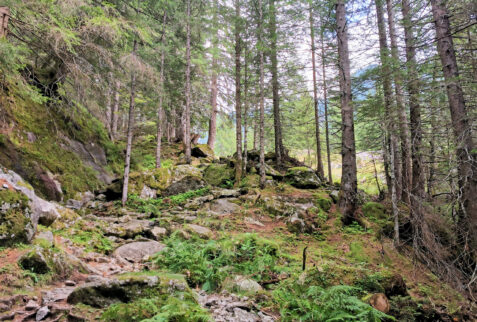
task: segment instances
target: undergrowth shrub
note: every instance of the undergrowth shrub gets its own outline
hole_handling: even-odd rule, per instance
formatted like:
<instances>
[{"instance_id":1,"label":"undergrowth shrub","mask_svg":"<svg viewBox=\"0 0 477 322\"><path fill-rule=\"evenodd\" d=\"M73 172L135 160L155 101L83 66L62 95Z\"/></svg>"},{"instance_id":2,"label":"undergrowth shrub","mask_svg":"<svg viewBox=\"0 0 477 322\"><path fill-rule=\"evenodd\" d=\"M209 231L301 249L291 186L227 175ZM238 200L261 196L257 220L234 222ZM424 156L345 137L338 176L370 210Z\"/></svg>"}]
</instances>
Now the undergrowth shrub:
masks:
<instances>
[{"instance_id":1,"label":"undergrowth shrub","mask_svg":"<svg viewBox=\"0 0 477 322\"><path fill-rule=\"evenodd\" d=\"M237 236L231 239L213 240L206 241L201 239L182 240L177 234L173 234L166 242L167 247L157 255L154 262L162 268L166 268L172 272L185 274L188 284L193 287L200 286L207 291L212 291L218 289L223 281L232 273L243 275L249 275L258 282L270 280L283 269L279 265L279 259L284 257L279 255L278 246L274 243L268 240L260 238L253 234L245 234Z\"/></svg>"},{"instance_id":2,"label":"undergrowth shrub","mask_svg":"<svg viewBox=\"0 0 477 322\"><path fill-rule=\"evenodd\" d=\"M291 278L281 283L273 293L273 300L280 310L282 321L369 321L393 320L395 319L375 309L369 305L361 301L358 296L362 295L362 289L346 285L338 285L325 288L322 282L323 281L300 277L302 278Z\"/></svg>"}]
</instances>

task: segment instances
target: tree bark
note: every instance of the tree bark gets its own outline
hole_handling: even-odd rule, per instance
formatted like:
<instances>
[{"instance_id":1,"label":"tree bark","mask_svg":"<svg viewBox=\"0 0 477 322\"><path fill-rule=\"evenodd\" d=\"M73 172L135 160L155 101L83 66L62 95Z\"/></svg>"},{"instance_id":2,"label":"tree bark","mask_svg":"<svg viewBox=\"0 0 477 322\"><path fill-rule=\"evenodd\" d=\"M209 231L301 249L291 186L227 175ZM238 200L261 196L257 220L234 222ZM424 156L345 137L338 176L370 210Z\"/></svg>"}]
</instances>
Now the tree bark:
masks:
<instances>
[{"instance_id":1,"label":"tree bark","mask_svg":"<svg viewBox=\"0 0 477 322\"><path fill-rule=\"evenodd\" d=\"M412 181L411 150L410 145L408 121L406 113L406 109L404 99L402 80L400 70L400 62L397 41L396 31L394 17L394 12L391 0L386 0L387 8L389 32L390 36L392 64L393 67L392 72L394 80L397 109L399 119L402 165L401 194L401 198L406 204L410 205L409 189L411 188Z\"/></svg>"},{"instance_id":2,"label":"tree bark","mask_svg":"<svg viewBox=\"0 0 477 322\"><path fill-rule=\"evenodd\" d=\"M342 220L344 224L350 224L357 219L356 215L357 203L357 176L356 157L354 127L350 67L347 27L345 2L342 0L338 0L336 6L337 34L339 61L340 90L341 102L342 130L342 167L341 190L339 202L339 207L342 214Z\"/></svg>"},{"instance_id":3,"label":"tree bark","mask_svg":"<svg viewBox=\"0 0 477 322\"><path fill-rule=\"evenodd\" d=\"M277 47L277 38L276 13L275 0L270 0L270 36L271 40L270 47L271 72L272 76L272 93L273 109L274 123L275 145L276 161L278 166L282 165L283 161L284 154L284 150L282 136L282 131L280 115L280 106L278 72Z\"/></svg>"},{"instance_id":4,"label":"tree bark","mask_svg":"<svg viewBox=\"0 0 477 322\"><path fill-rule=\"evenodd\" d=\"M386 117L386 127L390 141L389 154L390 160L390 184L389 188L391 193L391 197L393 213L393 218L395 218L395 226L394 243L397 248L399 245L399 233L398 210L397 204L398 200L398 176L395 158L397 147L394 131L394 125L395 121L392 104L393 96L391 85L391 74L389 56L389 50L387 46L387 40L384 16L381 0L375 0L380 49L381 71L381 78L383 86L385 111Z\"/></svg>"},{"instance_id":5,"label":"tree bark","mask_svg":"<svg viewBox=\"0 0 477 322\"><path fill-rule=\"evenodd\" d=\"M240 4L240 0L235 0L235 20L236 18L235 25L235 101L236 123L236 152L235 175L235 184L238 185L242 177L242 121L241 98L241 50L242 52L241 43L241 37Z\"/></svg>"},{"instance_id":6,"label":"tree bark","mask_svg":"<svg viewBox=\"0 0 477 322\"><path fill-rule=\"evenodd\" d=\"M422 159L421 150L422 142L421 109L419 101L419 81L416 66L416 57L415 59L416 50L414 44L413 23L411 19L411 8L408 0L402 0L402 6L403 24L404 28L408 79L407 85L409 94L410 116L411 144L412 174L411 198L411 222L413 229L413 245L416 251L422 248L422 234L424 222L423 215L422 202L425 193L424 188L424 182L422 172Z\"/></svg>"},{"instance_id":7,"label":"tree bark","mask_svg":"<svg viewBox=\"0 0 477 322\"><path fill-rule=\"evenodd\" d=\"M320 32L321 52L322 71L323 85L323 94L325 113L325 126L326 146L327 154L328 172L328 176L329 184L333 183L332 177L331 158L330 150L329 135L328 112L328 102L327 97L328 93L327 88L326 74L325 53L323 31Z\"/></svg>"},{"instance_id":8,"label":"tree bark","mask_svg":"<svg viewBox=\"0 0 477 322\"><path fill-rule=\"evenodd\" d=\"M0 38L5 37L7 37L8 31L8 23L10 15L10 9L7 7L0 7Z\"/></svg>"},{"instance_id":9,"label":"tree bark","mask_svg":"<svg viewBox=\"0 0 477 322\"><path fill-rule=\"evenodd\" d=\"M321 151L320 128L319 113L319 109L317 91L316 68L315 53L316 49L315 44L314 28L314 24L312 11L312 7L310 4L309 11L310 34L311 40L312 68L313 80L313 92L314 104L315 126L316 149L317 165L317 172L321 178L324 178L324 172Z\"/></svg>"},{"instance_id":10,"label":"tree bark","mask_svg":"<svg viewBox=\"0 0 477 322\"><path fill-rule=\"evenodd\" d=\"M263 9L262 0L258 0L259 12L258 40L259 54L259 68L260 72L259 83L260 100L259 105L260 105L259 128L260 154L259 158L260 168L260 188L264 190L266 181L265 174L265 155L264 150L265 146L264 135L264 58L262 38L263 30L262 26L263 16Z\"/></svg>"},{"instance_id":11,"label":"tree bark","mask_svg":"<svg viewBox=\"0 0 477 322\"><path fill-rule=\"evenodd\" d=\"M112 105L111 116L111 126L110 124L111 130L111 140L114 142L116 138L117 134L118 126L119 106L120 102L120 90L121 84L119 80L118 79L115 83L114 94L114 101Z\"/></svg>"},{"instance_id":12,"label":"tree bark","mask_svg":"<svg viewBox=\"0 0 477 322\"><path fill-rule=\"evenodd\" d=\"M163 109L164 87L164 72L165 50L165 29L167 18L167 14L165 11L163 17L163 22L161 40L161 47L160 80L160 86L158 107L157 116L157 129L156 160L156 168L161 168L161 147L163 131Z\"/></svg>"},{"instance_id":13,"label":"tree bark","mask_svg":"<svg viewBox=\"0 0 477 322\"><path fill-rule=\"evenodd\" d=\"M130 167L130 161L131 157L134 122L135 94L136 96L136 72L133 66L133 70L131 72L131 80L129 112L128 127L127 137L126 156L125 163L123 184L122 199L122 206L124 207L126 203L128 196L128 187ZM137 42L135 38L133 45L132 55L135 57L137 48Z\"/></svg>"},{"instance_id":14,"label":"tree bark","mask_svg":"<svg viewBox=\"0 0 477 322\"><path fill-rule=\"evenodd\" d=\"M185 97L186 105L185 103L184 120L184 137L183 139L185 151L185 160L187 164L191 164L191 146L190 133L191 119L190 121L191 113L191 82L190 78L191 62L191 25L191 0L187 0L186 11L187 18L186 27L186 76Z\"/></svg>"},{"instance_id":15,"label":"tree bark","mask_svg":"<svg viewBox=\"0 0 477 322\"><path fill-rule=\"evenodd\" d=\"M207 145L213 150L215 146L216 136L217 102L218 88L217 82L218 78L217 70L218 68L217 50L218 52L218 29L217 29L213 41L212 65L211 88L211 114L209 122L208 140ZM214 1L215 6L214 17L213 19L215 28L219 27L218 26L217 18L218 4L218 0Z\"/></svg>"},{"instance_id":16,"label":"tree bark","mask_svg":"<svg viewBox=\"0 0 477 322\"><path fill-rule=\"evenodd\" d=\"M247 171L248 153L248 124L249 102L248 91L249 87L248 76L248 47L246 41L244 44L244 110L243 117L244 131L243 146L242 175L245 176ZM247 35L247 30L246 33Z\"/></svg>"},{"instance_id":17,"label":"tree bark","mask_svg":"<svg viewBox=\"0 0 477 322\"><path fill-rule=\"evenodd\" d=\"M472 137L472 129L467 112L462 87L460 83L459 73L451 31L449 19L449 14L443 0L431 0L432 10L436 30L437 48L442 65L447 90L447 94L455 138L459 178L458 182L460 198L459 219L466 231L467 236L470 240L470 247L474 252L475 257L477 258L477 203L475 199L477 195L477 152L474 148Z\"/></svg>"}]
</instances>

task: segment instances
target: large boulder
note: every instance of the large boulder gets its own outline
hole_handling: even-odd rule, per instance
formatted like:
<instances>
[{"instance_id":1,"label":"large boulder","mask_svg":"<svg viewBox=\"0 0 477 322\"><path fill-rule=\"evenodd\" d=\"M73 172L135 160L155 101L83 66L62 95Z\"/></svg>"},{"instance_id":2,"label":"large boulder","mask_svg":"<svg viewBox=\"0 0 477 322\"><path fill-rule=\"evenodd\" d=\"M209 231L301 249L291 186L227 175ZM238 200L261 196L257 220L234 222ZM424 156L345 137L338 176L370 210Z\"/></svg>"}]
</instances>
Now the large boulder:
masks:
<instances>
[{"instance_id":1,"label":"large boulder","mask_svg":"<svg viewBox=\"0 0 477 322\"><path fill-rule=\"evenodd\" d=\"M129 243L119 247L114 251L113 256L129 262L141 262L145 258L151 256L164 249L165 245L156 241L142 241Z\"/></svg>"},{"instance_id":2,"label":"large boulder","mask_svg":"<svg viewBox=\"0 0 477 322\"><path fill-rule=\"evenodd\" d=\"M206 183L201 179L197 177L193 176L187 176L178 181L174 182L163 191L161 192L162 196L170 196L180 194L189 191L197 190L206 186Z\"/></svg>"},{"instance_id":3,"label":"large boulder","mask_svg":"<svg viewBox=\"0 0 477 322\"><path fill-rule=\"evenodd\" d=\"M285 176L276 170L271 166L265 163L264 165L265 173L267 176L271 176L273 179L280 180ZM260 173L260 165L261 164L257 163L255 169L256 167L257 172Z\"/></svg>"},{"instance_id":4,"label":"large boulder","mask_svg":"<svg viewBox=\"0 0 477 322\"><path fill-rule=\"evenodd\" d=\"M304 167L292 167L294 168L289 168L286 174L285 179L288 183L297 188L310 189L315 189L321 187L321 181L314 171L310 168Z\"/></svg>"},{"instance_id":5,"label":"large boulder","mask_svg":"<svg viewBox=\"0 0 477 322\"><path fill-rule=\"evenodd\" d=\"M216 186L220 186L228 183L235 179L235 173L234 169L230 167L226 164L211 164L205 169L204 174L204 179L209 185Z\"/></svg>"},{"instance_id":6,"label":"large boulder","mask_svg":"<svg viewBox=\"0 0 477 322\"><path fill-rule=\"evenodd\" d=\"M17 242L30 242L36 231L36 227L39 222L47 226L52 224L60 215L58 211L60 207L37 196L31 186L27 183L16 173L12 171L7 171L0 167L0 187L2 190L0 193L0 246Z\"/></svg>"},{"instance_id":7,"label":"large boulder","mask_svg":"<svg viewBox=\"0 0 477 322\"><path fill-rule=\"evenodd\" d=\"M212 213L220 215L226 215L235 213L239 211L240 207L236 204L232 202L228 199L219 199L213 201L209 203L209 208Z\"/></svg>"},{"instance_id":8,"label":"large boulder","mask_svg":"<svg viewBox=\"0 0 477 322\"><path fill-rule=\"evenodd\" d=\"M194 146L191 150L191 156L199 158L207 158L213 160L215 156L214 153L214 151L206 144L201 144Z\"/></svg>"},{"instance_id":9,"label":"large boulder","mask_svg":"<svg viewBox=\"0 0 477 322\"><path fill-rule=\"evenodd\" d=\"M162 296L165 294L173 294L176 290L183 291L187 291L188 287L182 275L173 275L169 274L165 275L155 275L144 273L143 275L139 274L126 274L114 279L107 279L101 278L96 281L85 284L76 288L67 298L67 302L71 304L76 304L81 303L99 308L104 308L116 303L127 303L142 298L151 298L155 296Z\"/></svg>"}]
</instances>

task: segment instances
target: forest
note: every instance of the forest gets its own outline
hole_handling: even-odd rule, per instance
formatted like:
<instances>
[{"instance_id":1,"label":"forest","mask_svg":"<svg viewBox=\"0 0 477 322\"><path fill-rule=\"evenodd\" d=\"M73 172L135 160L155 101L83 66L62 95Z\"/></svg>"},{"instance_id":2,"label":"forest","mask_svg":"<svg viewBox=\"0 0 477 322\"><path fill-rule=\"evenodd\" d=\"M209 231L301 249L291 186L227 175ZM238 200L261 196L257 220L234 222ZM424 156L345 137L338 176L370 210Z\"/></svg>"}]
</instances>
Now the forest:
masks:
<instances>
[{"instance_id":1,"label":"forest","mask_svg":"<svg viewBox=\"0 0 477 322\"><path fill-rule=\"evenodd\" d=\"M476 321L477 313L477 2L468 0L0 0L0 321Z\"/></svg>"}]
</instances>

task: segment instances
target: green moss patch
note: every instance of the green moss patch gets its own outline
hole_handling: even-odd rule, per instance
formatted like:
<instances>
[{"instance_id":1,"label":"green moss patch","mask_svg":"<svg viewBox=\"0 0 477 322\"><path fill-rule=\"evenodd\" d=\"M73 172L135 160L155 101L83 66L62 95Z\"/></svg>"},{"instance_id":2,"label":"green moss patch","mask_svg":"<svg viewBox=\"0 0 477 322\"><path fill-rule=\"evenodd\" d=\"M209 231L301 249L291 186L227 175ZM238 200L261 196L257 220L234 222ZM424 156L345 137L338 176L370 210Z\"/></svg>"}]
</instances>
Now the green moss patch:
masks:
<instances>
[{"instance_id":1,"label":"green moss patch","mask_svg":"<svg viewBox=\"0 0 477 322\"><path fill-rule=\"evenodd\" d=\"M1 207L0 212L0 246L6 246L21 242L28 242L26 227L30 224L29 214L28 197L20 192L5 189L0 191L0 203Z\"/></svg>"}]
</instances>

